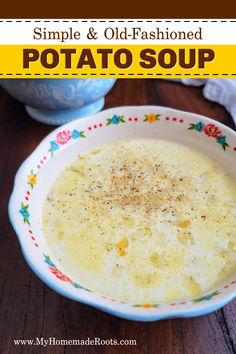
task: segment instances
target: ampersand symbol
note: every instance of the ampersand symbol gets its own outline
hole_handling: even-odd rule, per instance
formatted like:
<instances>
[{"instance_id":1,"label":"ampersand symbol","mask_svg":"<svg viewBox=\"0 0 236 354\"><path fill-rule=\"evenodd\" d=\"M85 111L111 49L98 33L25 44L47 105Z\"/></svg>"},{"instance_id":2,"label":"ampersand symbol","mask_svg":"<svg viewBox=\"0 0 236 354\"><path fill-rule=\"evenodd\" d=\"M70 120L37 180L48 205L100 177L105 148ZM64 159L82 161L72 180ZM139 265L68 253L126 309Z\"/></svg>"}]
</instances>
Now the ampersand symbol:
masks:
<instances>
[{"instance_id":1,"label":"ampersand symbol","mask_svg":"<svg viewBox=\"0 0 236 354\"><path fill-rule=\"evenodd\" d=\"M89 28L89 33L87 34L87 38L90 39L97 39L98 37L97 36L97 32L94 32L94 28L92 27Z\"/></svg>"}]
</instances>

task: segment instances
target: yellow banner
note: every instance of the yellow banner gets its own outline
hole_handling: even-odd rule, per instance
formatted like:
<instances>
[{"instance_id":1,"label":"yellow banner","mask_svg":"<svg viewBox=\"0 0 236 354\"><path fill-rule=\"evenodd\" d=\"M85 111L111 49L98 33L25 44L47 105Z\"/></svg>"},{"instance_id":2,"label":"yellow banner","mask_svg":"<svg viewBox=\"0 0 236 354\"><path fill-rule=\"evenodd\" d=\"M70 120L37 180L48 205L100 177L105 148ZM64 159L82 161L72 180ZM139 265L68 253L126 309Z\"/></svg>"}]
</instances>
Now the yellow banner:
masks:
<instances>
[{"instance_id":1,"label":"yellow banner","mask_svg":"<svg viewBox=\"0 0 236 354\"><path fill-rule=\"evenodd\" d=\"M194 78L234 78L236 75L236 45L138 45L91 45L87 46L77 45L53 45L49 46L41 45L0 45L0 78L39 78L88 77L145 78L175 78L179 77Z\"/></svg>"}]
</instances>

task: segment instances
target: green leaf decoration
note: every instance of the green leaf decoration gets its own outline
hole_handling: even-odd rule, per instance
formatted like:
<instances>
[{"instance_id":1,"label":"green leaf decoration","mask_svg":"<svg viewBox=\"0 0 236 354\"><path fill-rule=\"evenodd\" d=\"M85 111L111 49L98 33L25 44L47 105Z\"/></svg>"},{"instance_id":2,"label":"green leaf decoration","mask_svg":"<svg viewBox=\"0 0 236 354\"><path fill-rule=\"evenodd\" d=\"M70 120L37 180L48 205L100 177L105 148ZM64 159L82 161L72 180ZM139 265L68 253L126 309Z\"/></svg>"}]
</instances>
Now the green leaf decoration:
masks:
<instances>
[{"instance_id":1,"label":"green leaf decoration","mask_svg":"<svg viewBox=\"0 0 236 354\"><path fill-rule=\"evenodd\" d=\"M29 206L30 205L24 205L23 201L22 203L21 201L21 208L27 210Z\"/></svg>"},{"instance_id":2,"label":"green leaf decoration","mask_svg":"<svg viewBox=\"0 0 236 354\"><path fill-rule=\"evenodd\" d=\"M215 291L210 295L215 296L220 294L221 293L217 290Z\"/></svg>"},{"instance_id":3,"label":"green leaf decoration","mask_svg":"<svg viewBox=\"0 0 236 354\"><path fill-rule=\"evenodd\" d=\"M222 147L225 152L226 148L227 147L229 146L229 144L225 142L225 143L222 144Z\"/></svg>"},{"instance_id":4,"label":"green leaf decoration","mask_svg":"<svg viewBox=\"0 0 236 354\"><path fill-rule=\"evenodd\" d=\"M85 138L84 131L80 131L82 132L79 132L79 136L83 138Z\"/></svg>"},{"instance_id":5,"label":"green leaf decoration","mask_svg":"<svg viewBox=\"0 0 236 354\"><path fill-rule=\"evenodd\" d=\"M28 219L26 218L22 219L24 220L24 223L27 223L30 227L30 223Z\"/></svg>"},{"instance_id":6,"label":"green leaf decoration","mask_svg":"<svg viewBox=\"0 0 236 354\"><path fill-rule=\"evenodd\" d=\"M188 130L192 130L195 129L195 124L191 123L189 128L188 129Z\"/></svg>"},{"instance_id":7,"label":"green leaf decoration","mask_svg":"<svg viewBox=\"0 0 236 354\"><path fill-rule=\"evenodd\" d=\"M51 155L52 158L53 156L53 149L51 147L48 151Z\"/></svg>"}]
</instances>

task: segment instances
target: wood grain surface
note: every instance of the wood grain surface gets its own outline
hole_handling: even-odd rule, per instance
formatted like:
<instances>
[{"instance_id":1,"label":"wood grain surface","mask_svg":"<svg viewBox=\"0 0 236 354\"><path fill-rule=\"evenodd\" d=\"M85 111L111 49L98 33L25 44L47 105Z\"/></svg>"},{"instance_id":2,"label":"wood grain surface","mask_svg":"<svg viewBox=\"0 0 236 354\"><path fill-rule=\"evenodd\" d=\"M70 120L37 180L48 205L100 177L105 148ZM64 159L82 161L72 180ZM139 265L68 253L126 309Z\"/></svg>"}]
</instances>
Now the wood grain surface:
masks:
<instances>
[{"instance_id":1,"label":"wood grain surface","mask_svg":"<svg viewBox=\"0 0 236 354\"><path fill-rule=\"evenodd\" d=\"M0 89L0 219L0 353L86 353L154 353L223 354L236 352L236 301L233 301L220 310L205 316L187 319L171 319L149 323L135 322L118 318L83 304L65 298L55 292L43 283L31 270L24 259L15 233L9 221L7 208L15 174L20 165L46 135L55 128L36 122L28 116L22 104ZM105 108L123 105L145 105L150 104L167 106L205 115L222 122L230 127L234 127L232 119L223 107L204 98L201 87L187 87L178 83L160 80L134 79L119 79L106 98ZM136 339L137 346L32 346L14 345L13 339L33 339L37 337L47 339L51 338L60 339L83 339L92 338L111 339L119 341L123 339Z\"/></svg>"}]
</instances>

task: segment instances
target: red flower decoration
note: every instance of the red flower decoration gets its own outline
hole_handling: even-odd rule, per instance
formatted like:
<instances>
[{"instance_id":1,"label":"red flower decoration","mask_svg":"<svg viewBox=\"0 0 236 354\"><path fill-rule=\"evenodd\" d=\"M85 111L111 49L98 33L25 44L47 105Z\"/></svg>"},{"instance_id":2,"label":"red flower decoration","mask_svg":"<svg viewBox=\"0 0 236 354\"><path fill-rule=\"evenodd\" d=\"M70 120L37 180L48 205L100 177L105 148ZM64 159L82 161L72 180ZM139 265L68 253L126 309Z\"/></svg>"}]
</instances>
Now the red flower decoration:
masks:
<instances>
[{"instance_id":1,"label":"red flower decoration","mask_svg":"<svg viewBox=\"0 0 236 354\"><path fill-rule=\"evenodd\" d=\"M49 268L52 273L56 275L57 278L63 280L61 281L70 282L71 284L72 280L70 278L65 275L60 271L56 268L51 266Z\"/></svg>"},{"instance_id":2,"label":"red flower decoration","mask_svg":"<svg viewBox=\"0 0 236 354\"><path fill-rule=\"evenodd\" d=\"M57 132L56 140L57 144L63 145L67 143L72 137L71 131L70 130L64 131L66 130L62 131L58 133Z\"/></svg>"},{"instance_id":3,"label":"red flower decoration","mask_svg":"<svg viewBox=\"0 0 236 354\"><path fill-rule=\"evenodd\" d=\"M205 134L210 137L218 138L221 134L221 130L216 126L213 124L207 124L209 125L205 125L203 129Z\"/></svg>"}]
</instances>

